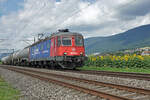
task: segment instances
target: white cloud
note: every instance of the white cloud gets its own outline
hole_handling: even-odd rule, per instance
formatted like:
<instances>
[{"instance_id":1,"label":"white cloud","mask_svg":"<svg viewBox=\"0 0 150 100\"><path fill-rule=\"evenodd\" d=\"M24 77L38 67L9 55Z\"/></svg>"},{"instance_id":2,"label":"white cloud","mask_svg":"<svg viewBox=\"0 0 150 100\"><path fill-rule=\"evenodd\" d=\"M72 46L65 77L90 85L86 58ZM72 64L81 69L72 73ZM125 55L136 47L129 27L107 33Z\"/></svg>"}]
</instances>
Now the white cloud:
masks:
<instances>
[{"instance_id":1,"label":"white cloud","mask_svg":"<svg viewBox=\"0 0 150 100\"><path fill-rule=\"evenodd\" d=\"M129 16L127 15L128 13L121 12L122 10L120 9L126 8L126 12L128 11L127 7L131 9L131 6L135 4L134 3L133 0L98 0L91 4L91 2L87 2L80 0L61 0L61 2L55 2L55 0L25 0L24 4L20 4L23 5L24 9L21 9L17 12L10 13L9 15L3 15L0 19L0 37L3 38L8 38L8 41L4 41L2 46L0 43L0 47L9 48L15 48L19 49L24 47L28 45L21 41L21 39L33 39L33 36L35 36L39 33L44 32L54 32L59 28L69 28L73 31L79 32L82 33L86 37L99 36L106 36L119 33L140 25L149 24L150 22L150 14L148 13L143 16ZM121 15L127 14L126 15L126 18L122 18ZM137 5L141 4L139 3L135 1ZM9 46L3 44L5 44L12 44ZM138 9L138 6L134 6L137 7ZM129 4L132 3L131 5ZM133 17L135 18L130 18Z\"/></svg>"},{"instance_id":2,"label":"white cloud","mask_svg":"<svg viewBox=\"0 0 150 100\"><path fill-rule=\"evenodd\" d=\"M0 3L6 1L8 0L0 0Z\"/></svg>"}]
</instances>

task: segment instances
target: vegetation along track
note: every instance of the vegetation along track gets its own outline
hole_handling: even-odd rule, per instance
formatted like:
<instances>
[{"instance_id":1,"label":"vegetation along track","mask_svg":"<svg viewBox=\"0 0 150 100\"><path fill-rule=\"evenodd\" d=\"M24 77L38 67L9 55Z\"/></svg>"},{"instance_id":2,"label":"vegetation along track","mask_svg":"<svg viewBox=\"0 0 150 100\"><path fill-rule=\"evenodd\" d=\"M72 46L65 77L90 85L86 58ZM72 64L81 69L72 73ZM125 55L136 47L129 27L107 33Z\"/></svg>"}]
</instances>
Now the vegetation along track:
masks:
<instances>
[{"instance_id":1,"label":"vegetation along track","mask_svg":"<svg viewBox=\"0 0 150 100\"><path fill-rule=\"evenodd\" d=\"M85 74L98 75L105 76L118 77L127 78L134 79L145 80L150 81L150 74L135 73L127 72L119 72L105 71L97 71L83 70L74 70L76 71L72 70L64 70L62 71L69 72L80 73Z\"/></svg>"},{"instance_id":2,"label":"vegetation along track","mask_svg":"<svg viewBox=\"0 0 150 100\"><path fill-rule=\"evenodd\" d=\"M60 85L70 88L87 93L93 95L104 98L111 100L150 100L150 90L143 89L130 87L126 86L118 85L107 83L106 83L95 81L79 78L68 76L55 74L53 73L49 73L38 71L28 69L12 67L2 67L4 68L21 73L27 75L37 78L41 80L51 82Z\"/></svg>"}]
</instances>

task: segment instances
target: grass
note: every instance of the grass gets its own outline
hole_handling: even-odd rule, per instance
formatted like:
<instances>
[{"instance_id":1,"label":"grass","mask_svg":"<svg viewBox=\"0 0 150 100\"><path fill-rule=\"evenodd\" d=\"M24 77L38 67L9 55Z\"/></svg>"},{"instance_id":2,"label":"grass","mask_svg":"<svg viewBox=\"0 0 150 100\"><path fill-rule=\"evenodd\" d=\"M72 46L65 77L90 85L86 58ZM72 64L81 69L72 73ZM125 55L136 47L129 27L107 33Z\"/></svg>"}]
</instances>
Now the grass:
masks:
<instances>
[{"instance_id":1,"label":"grass","mask_svg":"<svg viewBox=\"0 0 150 100\"><path fill-rule=\"evenodd\" d=\"M0 100L19 100L19 91L15 89L14 89L0 77Z\"/></svg>"},{"instance_id":2,"label":"grass","mask_svg":"<svg viewBox=\"0 0 150 100\"><path fill-rule=\"evenodd\" d=\"M107 71L120 72L129 72L142 73L149 73L150 75L150 69L136 68L123 68L109 67L102 67L88 66L84 66L78 69L85 70L92 70L103 71Z\"/></svg>"}]
</instances>

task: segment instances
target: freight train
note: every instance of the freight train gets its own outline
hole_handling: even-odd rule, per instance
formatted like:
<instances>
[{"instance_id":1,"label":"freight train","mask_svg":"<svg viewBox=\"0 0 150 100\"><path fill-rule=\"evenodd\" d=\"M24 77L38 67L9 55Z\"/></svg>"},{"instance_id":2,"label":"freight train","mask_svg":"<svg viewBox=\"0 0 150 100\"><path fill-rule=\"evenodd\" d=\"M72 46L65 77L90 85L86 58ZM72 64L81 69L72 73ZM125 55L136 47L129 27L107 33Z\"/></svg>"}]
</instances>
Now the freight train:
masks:
<instances>
[{"instance_id":1,"label":"freight train","mask_svg":"<svg viewBox=\"0 0 150 100\"><path fill-rule=\"evenodd\" d=\"M85 54L84 41L83 36L79 33L73 32L69 32L69 30L68 29L64 29L62 30L57 31L59 32L54 33L50 36L40 40L27 47L26 47L22 50L21 50L3 58L2 59L2 63L4 64L22 66L41 67L57 68L70 69L74 69L77 67L82 67L85 60L86 59Z\"/></svg>"}]
</instances>

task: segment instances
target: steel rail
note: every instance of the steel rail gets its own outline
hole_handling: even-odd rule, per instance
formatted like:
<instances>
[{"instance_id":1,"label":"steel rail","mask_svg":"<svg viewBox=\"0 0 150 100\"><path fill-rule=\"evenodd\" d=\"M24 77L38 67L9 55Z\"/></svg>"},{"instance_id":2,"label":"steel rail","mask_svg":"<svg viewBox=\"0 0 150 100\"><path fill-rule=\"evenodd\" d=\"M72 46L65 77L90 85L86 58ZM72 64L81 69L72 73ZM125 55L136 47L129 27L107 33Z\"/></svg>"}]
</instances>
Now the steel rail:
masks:
<instances>
[{"instance_id":1,"label":"steel rail","mask_svg":"<svg viewBox=\"0 0 150 100\"><path fill-rule=\"evenodd\" d=\"M134 79L145 80L150 81L150 74L146 74L136 73L120 72L116 72L102 71L92 71L82 70L76 71L68 70L64 70L64 72L69 72L80 73L85 74L98 75L105 76L118 77L127 78Z\"/></svg>"},{"instance_id":2,"label":"steel rail","mask_svg":"<svg viewBox=\"0 0 150 100\"><path fill-rule=\"evenodd\" d=\"M100 73L98 72L102 73L101 72L105 73L109 72L110 73L117 73L126 74L139 75L149 75L150 77L150 74L142 73L130 72L120 72L108 71L95 71L97 70L94 71L93 69L94 72L98 73L96 72ZM88 71L90 72L91 71L93 70L91 70L84 70L85 71L89 72ZM79 70L79 71L83 71L83 70Z\"/></svg>"}]
</instances>

